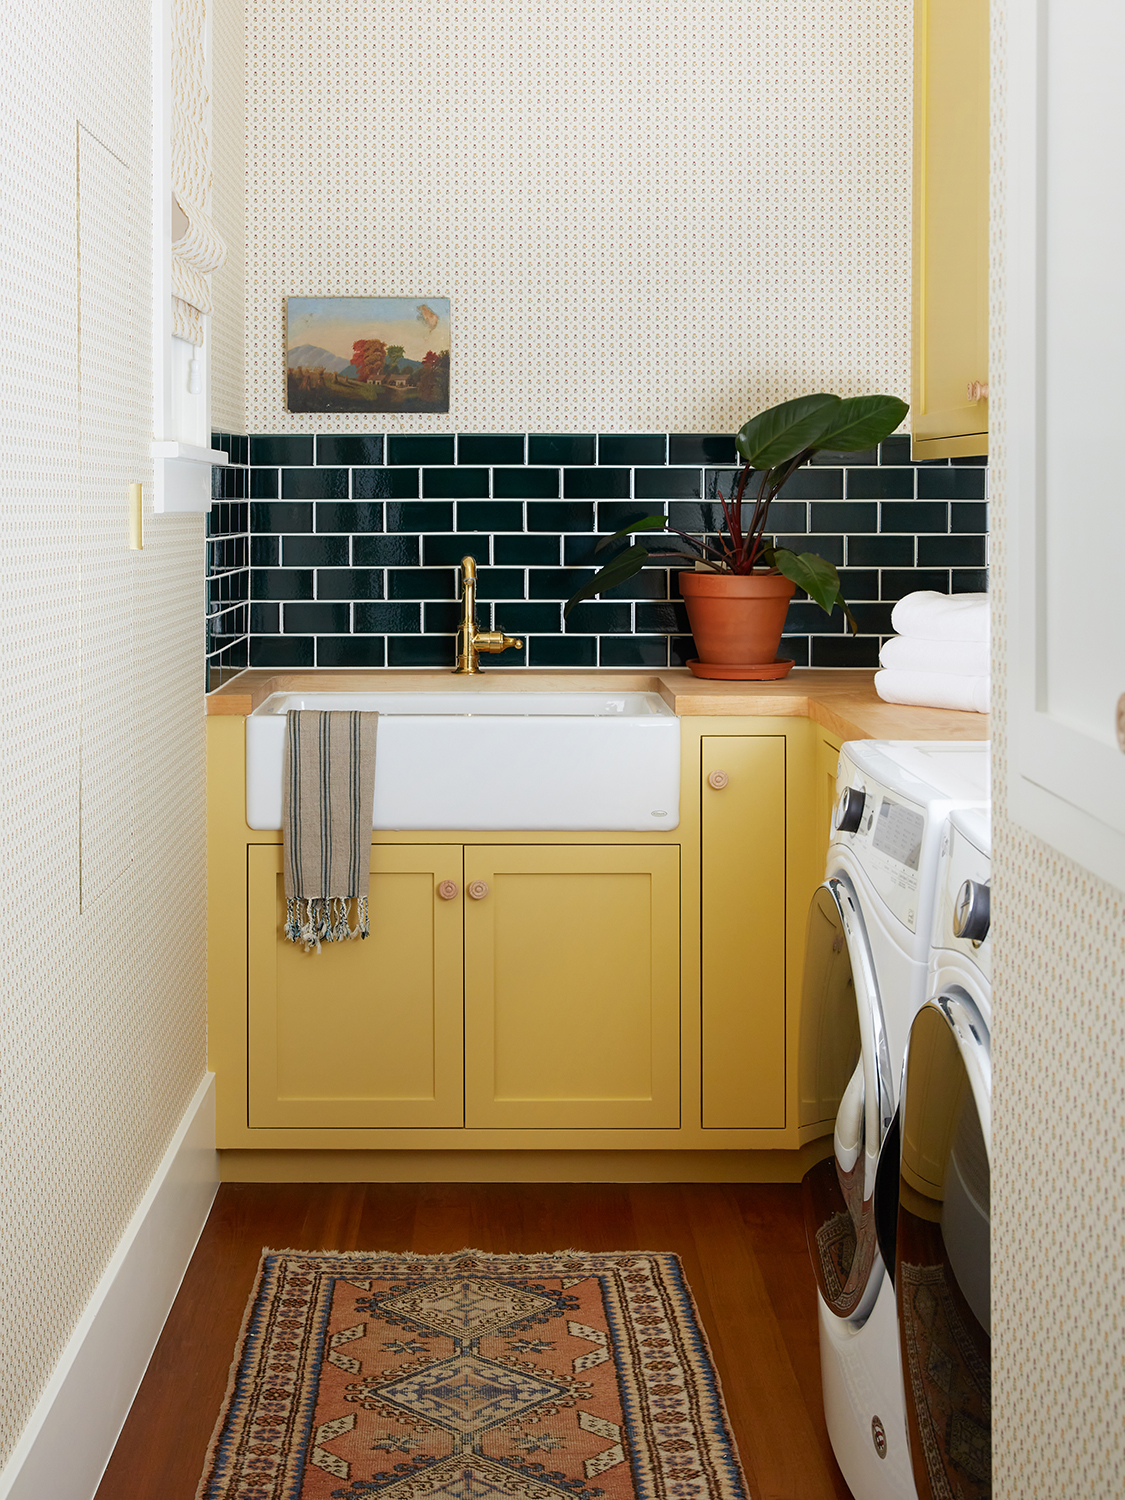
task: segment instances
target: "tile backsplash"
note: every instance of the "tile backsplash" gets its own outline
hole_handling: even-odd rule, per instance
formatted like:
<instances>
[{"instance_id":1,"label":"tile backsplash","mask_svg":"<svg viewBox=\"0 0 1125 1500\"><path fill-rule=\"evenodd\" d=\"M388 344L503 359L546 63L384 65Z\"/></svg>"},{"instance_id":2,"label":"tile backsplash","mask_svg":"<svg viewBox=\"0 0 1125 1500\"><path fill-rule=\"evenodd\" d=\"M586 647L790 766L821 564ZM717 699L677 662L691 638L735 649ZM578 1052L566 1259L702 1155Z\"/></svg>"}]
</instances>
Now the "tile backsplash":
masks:
<instances>
[{"instance_id":1,"label":"tile backsplash","mask_svg":"<svg viewBox=\"0 0 1125 1500\"><path fill-rule=\"evenodd\" d=\"M695 654L673 567L653 565L610 595L583 603L563 623L562 604L612 553L594 553L599 538L654 513L691 536L714 535L722 519L717 497L730 494L739 470L732 437L712 434L360 434L239 436L218 433L212 441L231 455L231 467L215 471L215 498L208 529L208 682L213 686L242 666L452 666L460 558L472 554L479 567L479 624L525 637L524 648L488 658L488 669L530 667L657 667L681 665ZM847 634L839 609L830 617L802 596L791 604L781 651L802 666L875 666L895 600L917 588L956 593L987 588L986 460L910 462L908 437L896 435L869 452L819 457L792 478L771 510L771 530L784 545L816 551L836 564L861 633Z\"/></svg>"}]
</instances>

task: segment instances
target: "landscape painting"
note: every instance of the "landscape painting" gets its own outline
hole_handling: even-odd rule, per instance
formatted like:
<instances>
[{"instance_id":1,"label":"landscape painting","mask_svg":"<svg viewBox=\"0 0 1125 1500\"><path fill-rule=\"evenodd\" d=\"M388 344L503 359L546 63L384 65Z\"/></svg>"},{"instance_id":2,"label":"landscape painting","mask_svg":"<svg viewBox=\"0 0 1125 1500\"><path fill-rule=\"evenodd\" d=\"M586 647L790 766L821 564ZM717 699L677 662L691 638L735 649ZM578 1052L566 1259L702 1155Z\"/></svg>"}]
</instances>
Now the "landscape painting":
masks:
<instances>
[{"instance_id":1,"label":"landscape painting","mask_svg":"<svg viewBox=\"0 0 1125 1500\"><path fill-rule=\"evenodd\" d=\"M450 344L450 300L439 298L338 297L324 298L287 297L286 302L287 408L291 412L447 413L449 409Z\"/></svg>"}]
</instances>

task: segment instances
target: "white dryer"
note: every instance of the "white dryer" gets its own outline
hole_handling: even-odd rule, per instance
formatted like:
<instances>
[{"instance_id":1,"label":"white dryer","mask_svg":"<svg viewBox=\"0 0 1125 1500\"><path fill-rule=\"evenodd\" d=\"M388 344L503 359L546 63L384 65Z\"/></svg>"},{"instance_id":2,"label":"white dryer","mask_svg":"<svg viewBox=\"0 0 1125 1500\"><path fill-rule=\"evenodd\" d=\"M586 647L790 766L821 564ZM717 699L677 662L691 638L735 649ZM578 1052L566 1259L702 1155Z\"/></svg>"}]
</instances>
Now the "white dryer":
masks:
<instances>
[{"instance_id":1,"label":"white dryer","mask_svg":"<svg viewBox=\"0 0 1125 1500\"><path fill-rule=\"evenodd\" d=\"M884 1272L875 1219L875 1184L880 1155L895 1118L897 1090L911 1020L925 1002L941 836L952 809L988 804L988 743L859 741L842 747L825 880L813 897L808 920L799 1059L801 1140L832 1134L834 1152L807 1174L804 1184L806 1231L817 1284L824 1403L828 1429L844 1477L859 1500L915 1500L908 1450L893 1287Z\"/></svg>"},{"instance_id":2,"label":"white dryer","mask_svg":"<svg viewBox=\"0 0 1125 1500\"><path fill-rule=\"evenodd\" d=\"M882 1252L894 1273L909 1447L916 1490L921 1500L941 1500L950 1495L979 1500L991 1496L990 1273L991 1058L990 828L987 812L954 811L943 842L933 951L930 962L930 998L912 1022L901 1090L899 1171L890 1188L898 1202L892 1222L882 1199L888 1191L887 1174L881 1174L877 1197ZM885 1240L889 1223L894 1231L893 1245Z\"/></svg>"}]
</instances>

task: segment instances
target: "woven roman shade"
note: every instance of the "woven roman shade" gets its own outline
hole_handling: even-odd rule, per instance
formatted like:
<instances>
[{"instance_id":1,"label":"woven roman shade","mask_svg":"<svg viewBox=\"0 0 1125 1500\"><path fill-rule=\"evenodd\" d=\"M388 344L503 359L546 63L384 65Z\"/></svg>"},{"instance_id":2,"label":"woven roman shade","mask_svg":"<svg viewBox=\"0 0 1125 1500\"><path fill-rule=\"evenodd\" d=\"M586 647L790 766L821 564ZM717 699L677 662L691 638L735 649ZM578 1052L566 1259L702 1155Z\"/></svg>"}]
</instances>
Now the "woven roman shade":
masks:
<instances>
[{"instance_id":1,"label":"woven roman shade","mask_svg":"<svg viewBox=\"0 0 1125 1500\"><path fill-rule=\"evenodd\" d=\"M203 315L213 311L208 275L225 262L227 250L209 215L212 178L204 47L206 13L204 0L172 0L172 191L188 226L172 244L172 291L173 335L199 346L203 343Z\"/></svg>"}]
</instances>

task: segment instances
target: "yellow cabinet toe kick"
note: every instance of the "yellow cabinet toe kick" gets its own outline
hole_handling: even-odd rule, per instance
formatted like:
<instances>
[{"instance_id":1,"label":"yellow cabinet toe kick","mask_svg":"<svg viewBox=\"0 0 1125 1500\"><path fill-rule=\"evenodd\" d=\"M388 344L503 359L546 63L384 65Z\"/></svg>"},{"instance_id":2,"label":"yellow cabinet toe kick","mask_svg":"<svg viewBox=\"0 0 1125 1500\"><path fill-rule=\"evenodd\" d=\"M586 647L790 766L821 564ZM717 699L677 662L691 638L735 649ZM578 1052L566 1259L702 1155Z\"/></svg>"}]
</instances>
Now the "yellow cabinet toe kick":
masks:
<instances>
[{"instance_id":1,"label":"yellow cabinet toe kick","mask_svg":"<svg viewBox=\"0 0 1125 1500\"><path fill-rule=\"evenodd\" d=\"M746 1180L745 1153L762 1153L764 1180L787 1180L786 1153L796 1151L795 1060L805 911L822 869L827 836L823 784L839 741L805 719L684 718L680 827L664 833L375 833L371 842L370 937L309 952L285 940L281 834L251 830L245 823L245 718L208 717L209 1045L217 1083L219 1145L245 1164L262 1151L261 1180L306 1176L346 1153L436 1153L435 1163L497 1152L495 1171L522 1180L511 1153L605 1154L606 1169L629 1181L613 1153L669 1153L667 1169L706 1180Z\"/></svg>"}]
</instances>

